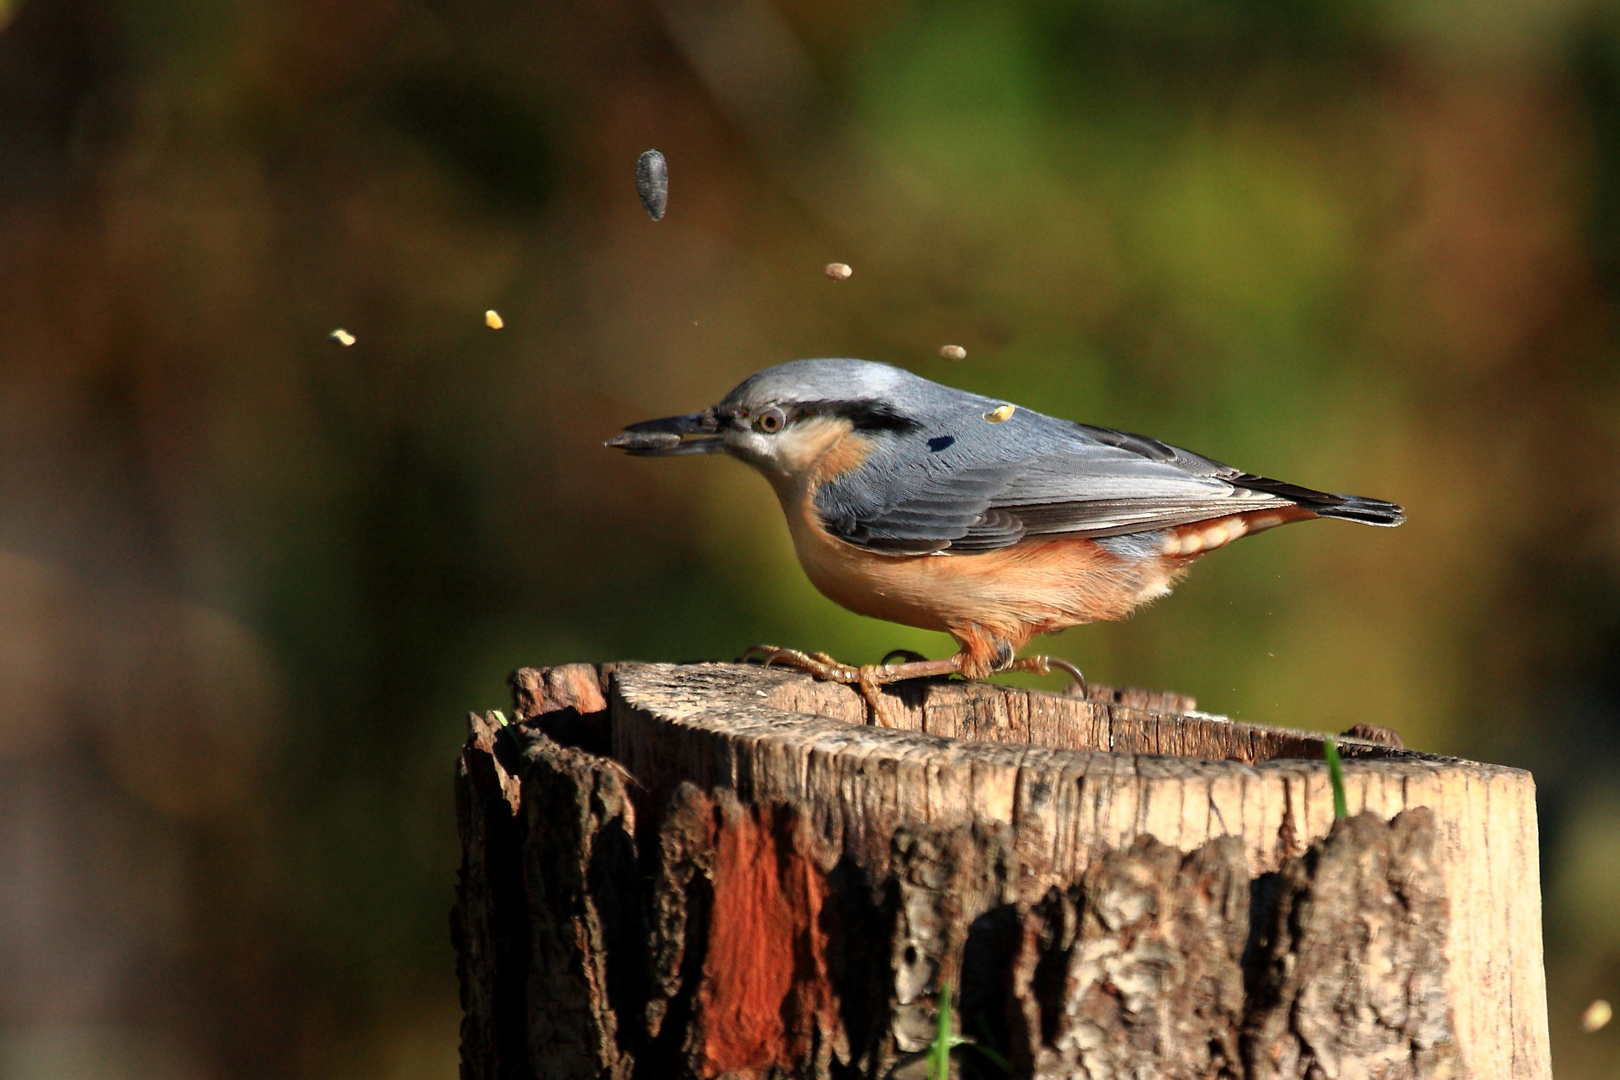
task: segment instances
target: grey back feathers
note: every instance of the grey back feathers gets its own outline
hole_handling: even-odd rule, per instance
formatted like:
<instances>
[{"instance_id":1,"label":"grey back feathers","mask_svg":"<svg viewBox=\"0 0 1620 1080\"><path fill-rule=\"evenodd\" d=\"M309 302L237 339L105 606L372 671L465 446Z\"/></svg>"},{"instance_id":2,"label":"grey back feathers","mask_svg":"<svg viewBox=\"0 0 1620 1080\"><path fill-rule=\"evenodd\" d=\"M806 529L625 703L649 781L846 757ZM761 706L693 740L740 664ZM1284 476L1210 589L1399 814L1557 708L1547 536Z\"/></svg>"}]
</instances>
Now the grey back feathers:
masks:
<instances>
[{"instance_id":1,"label":"grey back feathers","mask_svg":"<svg viewBox=\"0 0 1620 1080\"><path fill-rule=\"evenodd\" d=\"M1300 505L1321 515L1380 525L1397 525L1404 519L1400 508L1388 502L1320 492L1259 477L1153 439L1050 417L1021 407L1005 416L1004 402L937 384L892 366L850 359L792 361L755 374L730 393L720 407L749 409L819 403L850 418L874 446L860 467L819 486L814 503L828 530L865 549L896 554L994 550L1037 536L1118 537L1249 511Z\"/></svg>"}]
</instances>

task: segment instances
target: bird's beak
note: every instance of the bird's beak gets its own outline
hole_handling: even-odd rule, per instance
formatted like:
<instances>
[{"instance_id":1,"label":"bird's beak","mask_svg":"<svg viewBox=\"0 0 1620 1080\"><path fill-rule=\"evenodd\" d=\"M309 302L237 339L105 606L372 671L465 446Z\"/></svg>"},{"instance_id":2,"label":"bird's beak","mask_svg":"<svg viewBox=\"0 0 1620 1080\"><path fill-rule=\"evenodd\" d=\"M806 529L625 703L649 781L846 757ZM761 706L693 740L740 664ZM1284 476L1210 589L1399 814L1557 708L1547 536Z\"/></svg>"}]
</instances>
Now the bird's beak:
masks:
<instances>
[{"instance_id":1,"label":"bird's beak","mask_svg":"<svg viewBox=\"0 0 1620 1080\"><path fill-rule=\"evenodd\" d=\"M604 446L623 450L633 456L672 456L723 451L724 445L715 413L710 410L702 413L646 421L628 426L623 433L606 441Z\"/></svg>"}]
</instances>

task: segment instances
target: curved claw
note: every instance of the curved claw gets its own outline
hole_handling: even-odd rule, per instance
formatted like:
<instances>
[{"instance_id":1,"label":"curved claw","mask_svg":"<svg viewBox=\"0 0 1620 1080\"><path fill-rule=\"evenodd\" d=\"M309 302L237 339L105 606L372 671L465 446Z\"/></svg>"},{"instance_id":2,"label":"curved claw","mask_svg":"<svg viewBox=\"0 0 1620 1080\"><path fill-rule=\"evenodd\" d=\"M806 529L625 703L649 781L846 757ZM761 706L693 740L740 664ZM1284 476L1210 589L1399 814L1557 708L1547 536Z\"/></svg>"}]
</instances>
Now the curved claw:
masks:
<instances>
[{"instance_id":1,"label":"curved claw","mask_svg":"<svg viewBox=\"0 0 1620 1080\"><path fill-rule=\"evenodd\" d=\"M913 650L898 648L887 652L878 665L884 667L890 666L891 660L899 658L909 663L917 663L926 662L926 657L922 654Z\"/></svg>"},{"instance_id":2,"label":"curved claw","mask_svg":"<svg viewBox=\"0 0 1620 1080\"><path fill-rule=\"evenodd\" d=\"M1057 658L1047 657L1047 662L1049 666L1061 669L1070 675L1079 688L1082 699L1089 697L1089 686L1081 670L1071 662Z\"/></svg>"},{"instance_id":3,"label":"curved claw","mask_svg":"<svg viewBox=\"0 0 1620 1080\"><path fill-rule=\"evenodd\" d=\"M1045 656L1033 656L1017 659L998 670L1002 672L1018 672L1047 675L1055 668L1066 672L1072 677L1083 699L1089 696L1089 687L1080 669L1069 661Z\"/></svg>"},{"instance_id":4,"label":"curved claw","mask_svg":"<svg viewBox=\"0 0 1620 1080\"><path fill-rule=\"evenodd\" d=\"M764 666L769 666L772 659L776 658L785 651L779 647L771 645L756 644L747 648L738 659L738 663L760 662Z\"/></svg>"}]
</instances>

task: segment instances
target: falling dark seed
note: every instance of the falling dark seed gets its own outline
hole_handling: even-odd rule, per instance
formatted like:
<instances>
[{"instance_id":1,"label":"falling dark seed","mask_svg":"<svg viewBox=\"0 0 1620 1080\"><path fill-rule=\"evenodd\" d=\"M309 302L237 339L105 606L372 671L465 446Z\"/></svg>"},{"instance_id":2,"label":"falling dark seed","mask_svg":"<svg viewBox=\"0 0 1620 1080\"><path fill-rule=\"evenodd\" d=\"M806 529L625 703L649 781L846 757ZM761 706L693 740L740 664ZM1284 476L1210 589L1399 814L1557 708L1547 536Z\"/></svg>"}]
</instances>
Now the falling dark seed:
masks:
<instances>
[{"instance_id":1,"label":"falling dark seed","mask_svg":"<svg viewBox=\"0 0 1620 1080\"><path fill-rule=\"evenodd\" d=\"M668 194L668 171L666 159L658 150L650 149L641 154L637 161L636 178L638 193L645 208L654 221L659 221L664 216Z\"/></svg>"}]
</instances>

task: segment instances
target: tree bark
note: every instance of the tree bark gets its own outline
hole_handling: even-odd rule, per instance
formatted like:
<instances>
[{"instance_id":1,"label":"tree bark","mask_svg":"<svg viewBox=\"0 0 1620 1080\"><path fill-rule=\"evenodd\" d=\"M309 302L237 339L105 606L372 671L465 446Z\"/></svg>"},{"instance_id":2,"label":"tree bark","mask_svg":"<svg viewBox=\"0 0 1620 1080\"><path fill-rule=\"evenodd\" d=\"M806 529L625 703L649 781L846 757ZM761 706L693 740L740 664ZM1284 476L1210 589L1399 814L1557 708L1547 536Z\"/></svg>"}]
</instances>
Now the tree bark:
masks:
<instances>
[{"instance_id":1,"label":"tree bark","mask_svg":"<svg viewBox=\"0 0 1620 1080\"><path fill-rule=\"evenodd\" d=\"M517 723L473 715L456 787L463 862L452 926L463 996L462 1077L474 1080L919 1076L947 985L961 1030L1010 1060L1014 1076L1046 1078L1546 1078L1549 1074L1533 783L1526 772L1404 751L1374 727L1341 741L1350 817L1336 821L1320 735L1200 715L1180 696L1096 688L1087 702L1006 686L922 681L886 688L875 724L858 692L782 670L740 666L620 664L521 670L512 677ZM986 1055L957 1051L962 1075L1002 1076Z\"/></svg>"}]
</instances>

